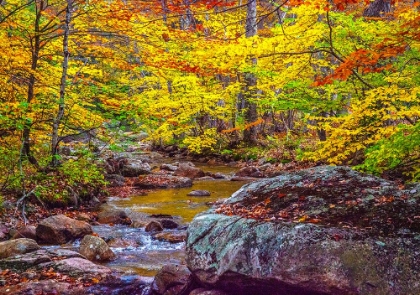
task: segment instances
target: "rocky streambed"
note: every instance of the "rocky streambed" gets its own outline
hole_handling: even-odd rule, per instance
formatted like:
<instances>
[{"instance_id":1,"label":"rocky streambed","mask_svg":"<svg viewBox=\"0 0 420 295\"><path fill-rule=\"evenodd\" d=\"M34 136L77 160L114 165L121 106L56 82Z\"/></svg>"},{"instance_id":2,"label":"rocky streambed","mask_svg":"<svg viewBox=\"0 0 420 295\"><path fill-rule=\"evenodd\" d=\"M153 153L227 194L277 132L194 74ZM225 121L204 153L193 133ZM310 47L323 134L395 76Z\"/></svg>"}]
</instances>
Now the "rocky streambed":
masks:
<instances>
[{"instance_id":1,"label":"rocky streambed","mask_svg":"<svg viewBox=\"0 0 420 295\"><path fill-rule=\"evenodd\" d=\"M111 198L102 208L96 223L91 228L93 234L64 223L63 234L55 233L67 243L63 246L40 247L32 240L22 239L0 253L9 253L0 257L0 273L5 283L10 283L14 274L21 282L0 288L0 294L38 294L40 289L49 294L96 294L199 295L265 294L272 295L295 294L420 294L420 185L403 186L386 180L358 173L346 167L318 167L291 173L275 173L280 175L246 184L237 191L244 183L229 180L249 181L272 174L255 167L245 167L233 176L226 172L206 171L188 163L175 164L162 164L159 169L152 168L142 177L130 170L133 186L152 188L172 187L127 199ZM217 200L231 195L229 199L222 201ZM75 238L85 235L82 241ZM141 168L143 175L145 166L140 164ZM40 235L36 230L35 239Z\"/></svg>"},{"instance_id":2,"label":"rocky streambed","mask_svg":"<svg viewBox=\"0 0 420 295\"><path fill-rule=\"evenodd\" d=\"M0 281L0 294L36 294L42 292L64 294L146 294L154 275L165 265L185 265L185 251L186 229L195 214L208 209L214 201L227 197L239 188L244 182L229 182L235 168L224 166L203 166L204 170L191 163L166 164L145 173L143 163L140 170L136 170L137 161L125 161L131 167L128 182L137 181L134 185L140 188L144 183L157 188L169 187L165 189L152 189L148 194L126 198L112 196L102 205L95 221L85 214L81 213L76 218L84 221L70 219L63 215L49 217L36 226L21 228L15 236L23 238L0 243ZM191 192L199 193L194 196L187 196ZM175 175L177 169L184 176ZM197 180L192 181L197 175L202 177ZM190 176L191 171L199 174ZM187 173L183 171L182 166L186 167Z\"/></svg>"}]
</instances>

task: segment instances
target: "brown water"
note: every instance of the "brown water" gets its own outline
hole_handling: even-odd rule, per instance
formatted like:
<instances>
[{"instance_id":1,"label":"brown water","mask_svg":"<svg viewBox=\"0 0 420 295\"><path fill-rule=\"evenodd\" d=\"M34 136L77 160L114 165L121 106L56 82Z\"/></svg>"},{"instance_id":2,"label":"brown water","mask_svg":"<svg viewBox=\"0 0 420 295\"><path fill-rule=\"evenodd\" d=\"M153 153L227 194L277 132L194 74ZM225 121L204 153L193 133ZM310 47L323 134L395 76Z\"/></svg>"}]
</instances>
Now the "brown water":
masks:
<instances>
[{"instance_id":1,"label":"brown water","mask_svg":"<svg viewBox=\"0 0 420 295\"><path fill-rule=\"evenodd\" d=\"M108 203L116 207L136 212L142 212L152 214L167 214L175 216L180 216L184 222L190 222L195 215L210 208L210 204L218 200L230 197L232 193L239 189L246 182L235 182L224 180L206 180L202 181L196 181L191 188L168 189L153 191L144 196L139 196L123 199L112 198ZM204 197L192 197L186 195L193 190L205 190L210 191L211 195Z\"/></svg>"}]
</instances>

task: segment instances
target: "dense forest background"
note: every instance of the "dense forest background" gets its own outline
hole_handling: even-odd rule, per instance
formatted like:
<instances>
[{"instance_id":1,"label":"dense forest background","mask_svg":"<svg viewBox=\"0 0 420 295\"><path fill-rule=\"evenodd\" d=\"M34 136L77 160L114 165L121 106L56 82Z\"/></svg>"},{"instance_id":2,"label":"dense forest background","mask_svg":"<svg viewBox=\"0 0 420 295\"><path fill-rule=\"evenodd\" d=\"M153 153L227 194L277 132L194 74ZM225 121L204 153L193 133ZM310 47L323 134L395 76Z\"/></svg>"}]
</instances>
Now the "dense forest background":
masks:
<instances>
[{"instance_id":1,"label":"dense forest background","mask_svg":"<svg viewBox=\"0 0 420 295\"><path fill-rule=\"evenodd\" d=\"M420 16L417 1L297 0L274 1L186 0L137 1L133 0L0 0L0 189L3 193L15 191L24 196L33 195L41 199L56 199L69 197L77 189L79 194L88 194L105 183L95 154L101 151L91 140L75 144L74 139L88 134L96 140L118 150L122 146L115 144L119 137L142 133L157 146L175 144L194 153L227 155L235 159L254 159L261 157L275 161L304 161L351 165L361 170L376 174L388 173L411 181L420 179Z\"/></svg>"}]
</instances>

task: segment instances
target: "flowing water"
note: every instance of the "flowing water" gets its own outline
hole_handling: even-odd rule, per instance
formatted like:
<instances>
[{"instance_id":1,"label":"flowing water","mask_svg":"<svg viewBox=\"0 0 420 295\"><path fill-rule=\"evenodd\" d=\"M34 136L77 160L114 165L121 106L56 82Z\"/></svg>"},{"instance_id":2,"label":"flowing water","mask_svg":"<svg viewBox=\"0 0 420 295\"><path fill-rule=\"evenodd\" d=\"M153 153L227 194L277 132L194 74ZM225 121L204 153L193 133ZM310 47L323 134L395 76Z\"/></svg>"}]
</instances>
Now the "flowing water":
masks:
<instances>
[{"instance_id":1,"label":"flowing water","mask_svg":"<svg viewBox=\"0 0 420 295\"><path fill-rule=\"evenodd\" d=\"M234 182L227 180L203 180L194 182L193 187L189 188L156 190L151 192L144 196L137 196L123 199L114 197L108 200L108 204L112 206L123 209L128 212L139 212L151 214L168 214L176 217L180 217L181 222L185 224L189 223L195 215L208 209L211 203L228 197L242 186L245 182ZM98 235L106 240L115 239L121 239L129 242L129 246L117 247L110 246L117 255L117 259L106 264L109 267L120 270L127 274L136 274L145 277L152 277L165 264L185 264L185 255L184 253L185 243L179 243L173 244L156 240L151 233L145 232L143 228L133 228L121 225L116 226L100 225L93 228ZM237 169L225 166L196 166L211 173L219 172L226 174L231 174ZM192 197L186 195L192 190L207 190L211 192L211 196L205 197ZM179 230L164 230L166 232L177 231Z\"/></svg>"},{"instance_id":2,"label":"flowing water","mask_svg":"<svg viewBox=\"0 0 420 295\"><path fill-rule=\"evenodd\" d=\"M164 264L185 264L185 242L177 243L171 243L154 239L153 233L147 232L142 228L135 228L124 225L98 225L92 227L95 233L109 243L112 250L117 256L115 260L103 264L109 267L121 271L126 277L135 276L141 276L146 281L150 280ZM111 206L125 210L128 214L170 214L184 229L195 215L210 208L212 203L229 197L246 182L233 182L226 179L223 180L202 180L194 181L193 187L187 188L154 190L143 196L134 196L130 198L124 198L112 197L106 202ZM195 165L205 171L214 173L219 172L229 176L237 169L226 166L208 166L197 164ZM186 196L191 190L206 190L211 192L211 196L201 197ZM63 246L47 246L46 248L62 247L73 250L78 251L80 240ZM180 233L180 229L166 230L164 232ZM113 244L112 241L119 241Z\"/></svg>"}]
</instances>

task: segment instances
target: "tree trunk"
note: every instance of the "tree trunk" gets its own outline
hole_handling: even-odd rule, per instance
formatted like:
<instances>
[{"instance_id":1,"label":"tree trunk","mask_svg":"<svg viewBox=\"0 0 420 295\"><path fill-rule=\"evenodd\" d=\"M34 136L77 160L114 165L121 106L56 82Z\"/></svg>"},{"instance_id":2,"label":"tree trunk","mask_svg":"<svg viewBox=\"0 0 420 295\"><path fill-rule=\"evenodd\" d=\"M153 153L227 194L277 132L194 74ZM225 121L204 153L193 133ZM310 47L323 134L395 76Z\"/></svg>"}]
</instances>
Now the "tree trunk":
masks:
<instances>
[{"instance_id":1,"label":"tree trunk","mask_svg":"<svg viewBox=\"0 0 420 295\"><path fill-rule=\"evenodd\" d=\"M376 0L372 2L368 5L368 7L363 11L363 16L368 17L380 17L384 15L385 13L389 13L391 10L391 1L389 0Z\"/></svg>"},{"instance_id":2,"label":"tree trunk","mask_svg":"<svg viewBox=\"0 0 420 295\"><path fill-rule=\"evenodd\" d=\"M39 54L41 49L41 34L40 27L41 15L45 8L44 5L44 1L39 1L39 5L35 5L36 9L36 16L34 26L34 35L31 50L32 50L31 57L31 70L35 71L37 68L39 58ZM34 165L38 169L40 169L39 165L36 159L32 154L31 149L31 129L32 121L27 120L23 127L22 140L23 146L21 156L27 158L30 163ZM29 77L28 85L27 98L27 103L30 104L34 97L35 83L36 81L35 76L32 72Z\"/></svg>"},{"instance_id":3,"label":"tree trunk","mask_svg":"<svg viewBox=\"0 0 420 295\"><path fill-rule=\"evenodd\" d=\"M54 119L53 124L52 136L51 147L51 152L52 158L51 165L55 167L58 165L58 160L59 150L58 152L59 144L59 137L58 133L61 121L64 115L65 103L65 90L66 86L68 65L69 57L69 50L68 41L69 35L72 10L73 4L73 0L67 0L67 4L66 11L64 27L63 46L63 55L62 72L60 86L60 93L58 110L57 115Z\"/></svg>"},{"instance_id":4,"label":"tree trunk","mask_svg":"<svg viewBox=\"0 0 420 295\"><path fill-rule=\"evenodd\" d=\"M244 103L246 110L245 117L245 121L246 125L248 125L254 122L258 119L257 106L255 102L253 102L258 91L255 88L257 84L257 79L254 74L250 73L245 73L245 87L243 95ZM257 0L250 0L247 5L246 26L246 37L249 38L257 35ZM248 144L255 144L257 141L257 126L246 126L244 132L244 142ZM257 65L257 59L252 57L252 65Z\"/></svg>"}]
</instances>

